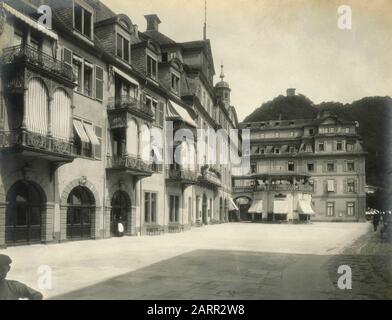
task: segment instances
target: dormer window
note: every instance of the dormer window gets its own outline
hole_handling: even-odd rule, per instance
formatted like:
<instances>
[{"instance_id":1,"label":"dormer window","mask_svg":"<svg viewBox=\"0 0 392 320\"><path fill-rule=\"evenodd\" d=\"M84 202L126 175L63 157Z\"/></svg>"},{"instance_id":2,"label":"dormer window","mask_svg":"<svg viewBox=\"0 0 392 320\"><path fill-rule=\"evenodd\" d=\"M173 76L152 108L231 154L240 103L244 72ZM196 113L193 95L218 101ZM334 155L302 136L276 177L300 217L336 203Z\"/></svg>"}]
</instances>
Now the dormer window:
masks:
<instances>
[{"instance_id":1,"label":"dormer window","mask_svg":"<svg viewBox=\"0 0 392 320\"><path fill-rule=\"evenodd\" d=\"M157 61L149 55L147 55L147 75L153 79L156 80L157 78Z\"/></svg>"},{"instance_id":2,"label":"dormer window","mask_svg":"<svg viewBox=\"0 0 392 320\"><path fill-rule=\"evenodd\" d=\"M180 78L176 75L172 73L171 76L171 88L175 93L179 94L180 82Z\"/></svg>"},{"instance_id":3,"label":"dormer window","mask_svg":"<svg viewBox=\"0 0 392 320\"><path fill-rule=\"evenodd\" d=\"M80 5L76 3L75 2L74 9L74 28L82 34L89 38L90 39L92 39L92 25L93 21L92 17L92 13Z\"/></svg>"},{"instance_id":4,"label":"dormer window","mask_svg":"<svg viewBox=\"0 0 392 320\"><path fill-rule=\"evenodd\" d=\"M126 38L119 34L117 34L117 48L116 52L117 56L129 63L130 59L130 42Z\"/></svg>"}]
</instances>

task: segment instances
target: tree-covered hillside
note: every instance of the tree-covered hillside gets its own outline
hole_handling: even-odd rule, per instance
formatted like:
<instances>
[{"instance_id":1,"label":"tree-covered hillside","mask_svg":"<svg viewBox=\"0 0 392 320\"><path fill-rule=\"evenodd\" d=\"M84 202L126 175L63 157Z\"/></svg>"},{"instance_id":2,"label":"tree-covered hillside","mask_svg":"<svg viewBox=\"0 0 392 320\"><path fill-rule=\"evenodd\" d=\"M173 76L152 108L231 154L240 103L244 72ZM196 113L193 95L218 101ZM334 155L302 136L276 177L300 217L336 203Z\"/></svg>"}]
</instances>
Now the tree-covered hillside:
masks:
<instances>
[{"instance_id":1,"label":"tree-covered hillside","mask_svg":"<svg viewBox=\"0 0 392 320\"><path fill-rule=\"evenodd\" d=\"M279 96L271 101L265 103L246 118L244 122L262 121L280 119L301 119L316 118L318 111L327 110L332 114L347 120L359 121L359 132L363 139L364 147L368 153L366 165L367 169L367 183L372 185L390 188L392 181L392 117L392 98L388 97L368 97L355 101L350 104L344 104L337 102L326 102L316 105L309 99L302 95L295 96Z\"/></svg>"}]
</instances>

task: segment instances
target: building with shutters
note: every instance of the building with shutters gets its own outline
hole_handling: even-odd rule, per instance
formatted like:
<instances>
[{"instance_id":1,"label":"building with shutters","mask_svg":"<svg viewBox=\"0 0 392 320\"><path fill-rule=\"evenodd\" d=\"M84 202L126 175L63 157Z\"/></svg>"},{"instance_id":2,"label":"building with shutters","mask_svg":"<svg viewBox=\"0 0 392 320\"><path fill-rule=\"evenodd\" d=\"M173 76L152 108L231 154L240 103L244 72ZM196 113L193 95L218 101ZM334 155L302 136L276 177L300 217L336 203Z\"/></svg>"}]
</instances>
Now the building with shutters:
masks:
<instances>
[{"instance_id":1,"label":"building with shutters","mask_svg":"<svg viewBox=\"0 0 392 320\"><path fill-rule=\"evenodd\" d=\"M215 130L236 128L238 124L235 108L230 104L230 87L224 80L222 67L221 81L214 86L215 69L209 40L178 43L159 32L159 18L155 15L146 15L147 30L142 33L126 14L116 14L97 0L76 0L52 1L31 0L27 1L0 1L1 98L0 105L0 246L109 238L118 234L118 224L122 225L125 235L155 235L167 232L180 232L195 226L228 221L228 211L236 208L231 195L231 163L210 161L211 153L221 160L220 150L208 136L202 136L206 152L201 162L196 161L199 157L198 141L181 137L181 129L187 129L198 138L197 130L202 128ZM43 4L49 5L52 12L52 28L46 28L39 23L38 7ZM178 155L183 161L172 163L167 160Z\"/></svg>"},{"instance_id":2,"label":"building with shutters","mask_svg":"<svg viewBox=\"0 0 392 320\"><path fill-rule=\"evenodd\" d=\"M251 146L250 159L251 164L250 173L234 177L234 197L240 209L242 220L278 221L306 221L310 219L328 221L361 221L365 220L366 200L365 151L363 150L361 138L358 134L358 123L342 120L325 112L320 114L316 119L276 120L257 122L241 123L240 127L250 129L250 142ZM288 94L295 94L293 90L288 90Z\"/></svg>"}]
</instances>

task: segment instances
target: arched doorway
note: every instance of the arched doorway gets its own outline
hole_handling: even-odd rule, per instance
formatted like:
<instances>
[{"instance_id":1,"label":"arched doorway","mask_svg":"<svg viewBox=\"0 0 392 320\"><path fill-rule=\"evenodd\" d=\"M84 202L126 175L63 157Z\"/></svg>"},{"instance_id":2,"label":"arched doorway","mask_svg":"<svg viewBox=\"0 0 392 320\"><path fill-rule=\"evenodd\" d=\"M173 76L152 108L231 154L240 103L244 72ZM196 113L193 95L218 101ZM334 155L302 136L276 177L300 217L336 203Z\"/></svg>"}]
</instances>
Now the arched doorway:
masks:
<instances>
[{"instance_id":1,"label":"arched doorway","mask_svg":"<svg viewBox=\"0 0 392 320\"><path fill-rule=\"evenodd\" d=\"M122 223L124 227L124 232L126 235L128 228L128 214L131 210L131 202L129 197L126 192L120 190L115 192L112 198L111 204L112 210L111 208L110 224L111 236L118 236L117 229L118 223Z\"/></svg>"},{"instance_id":2,"label":"arched doorway","mask_svg":"<svg viewBox=\"0 0 392 320\"><path fill-rule=\"evenodd\" d=\"M5 231L6 243L8 245L28 244L33 243L38 243L41 241L42 227L42 214L45 207L46 198L44 192L37 184L26 181L19 181L11 187L7 194L6 225Z\"/></svg>"},{"instance_id":3,"label":"arched doorway","mask_svg":"<svg viewBox=\"0 0 392 320\"><path fill-rule=\"evenodd\" d=\"M95 212L95 202L94 197L92 193L88 188L81 186L76 186L71 192L68 197L67 204L68 205L67 212L67 240L74 240L91 239L91 228L92 224L91 221Z\"/></svg>"},{"instance_id":4,"label":"arched doorway","mask_svg":"<svg viewBox=\"0 0 392 320\"><path fill-rule=\"evenodd\" d=\"M252 200L249 198L245 196L240 196L242 197L238 197L235 201L239 209L239 216L235 218L234 216L234 214L232 218L234 218L237 220L239 219L241 221L250 221L251 219L251 217L248 211L252 203Z\"/></svg>"},{"instance_id":5,"label":"arched doorway","mask_svg":"<svg viewBox=\"0 0 392 320\"><path fill-rule=\"evenodd\" d=\"M202 222L203 224L207 224L207 198L206 194L203 194L202 203Z\"/></svg>"}]
</instances>

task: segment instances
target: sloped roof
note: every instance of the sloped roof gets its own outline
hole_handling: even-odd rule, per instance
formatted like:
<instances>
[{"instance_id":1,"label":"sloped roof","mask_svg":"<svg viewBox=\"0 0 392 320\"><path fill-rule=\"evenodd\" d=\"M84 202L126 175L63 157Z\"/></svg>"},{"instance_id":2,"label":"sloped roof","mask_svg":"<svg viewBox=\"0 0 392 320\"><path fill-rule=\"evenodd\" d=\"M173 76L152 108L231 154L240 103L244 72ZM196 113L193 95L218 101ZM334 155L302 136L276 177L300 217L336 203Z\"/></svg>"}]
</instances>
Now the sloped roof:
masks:
<instances>
[{"instance_id":1,"label":"sloped roof","mask_svg":"<svg viewBox=\"0 0 392 320\"><path fill-rule=\"evenodd\" d=\"M176 44L176 42L170 38L158 31L151 30L147 31L146 31L142 33L156 42L160 45Z\"/></svg>"}]
</instances>

